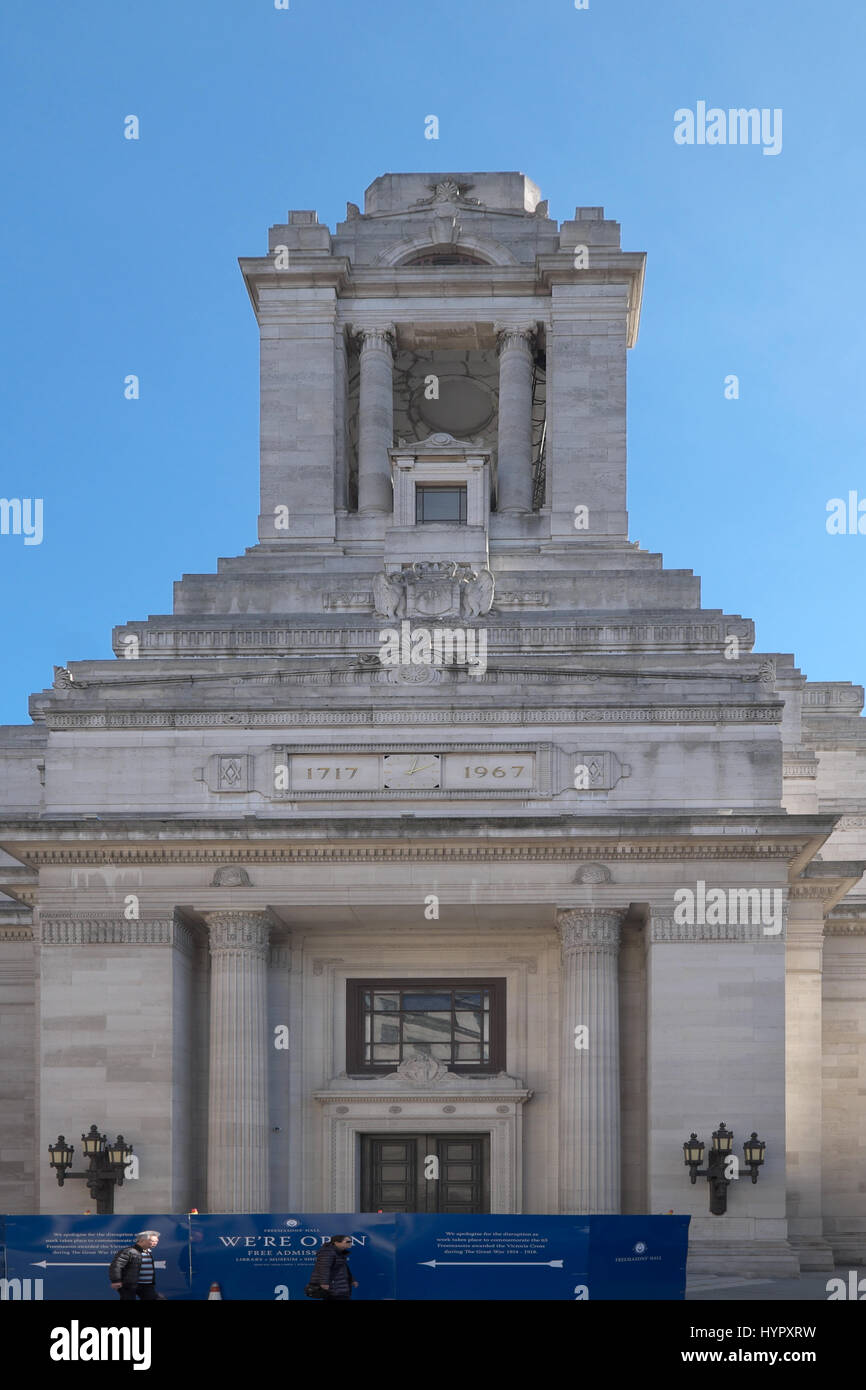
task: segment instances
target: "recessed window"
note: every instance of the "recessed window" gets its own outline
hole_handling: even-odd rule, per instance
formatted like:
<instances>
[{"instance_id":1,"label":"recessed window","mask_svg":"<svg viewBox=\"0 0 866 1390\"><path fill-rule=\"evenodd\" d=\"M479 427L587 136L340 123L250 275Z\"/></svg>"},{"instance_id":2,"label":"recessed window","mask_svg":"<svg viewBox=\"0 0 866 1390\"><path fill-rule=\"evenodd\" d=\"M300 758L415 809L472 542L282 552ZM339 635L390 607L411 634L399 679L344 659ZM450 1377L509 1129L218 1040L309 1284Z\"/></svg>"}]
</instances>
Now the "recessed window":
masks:
<instances>
[{"instance_id":1,"label":"recessed window","mask_svg":"<svg viewBox=\"0 0 866 1390\"><path fill-rule=\"evenodd\" d=\"M416 484L415 490L416 510L416 524L436 523L467 524L467 486Z\"/></svg>"},{"instance_id":2,"label":"recessed window","mask_svg":"<svg viewBox=\"0 0 866 1390\"><path fill-rule=\"evenodd\" d=\"M429 1056L455 1072L497 1072L505 1068L505 980L356 980L347 982L347 1069L348 1073L390 1073L411 1057Z\"/></svg>"},{"instance_id":3,"label":"recessed window","mask_svg":"<svg viewBox=\"0 0 866 1390\"><path fill-rule=\"evenodd\" d=\"M414 267L423 266L485 265L489 263L479 257L466 252L455 251L449 252L433 252L416 255L402 264Z\"/></svg>"}]
</instances>

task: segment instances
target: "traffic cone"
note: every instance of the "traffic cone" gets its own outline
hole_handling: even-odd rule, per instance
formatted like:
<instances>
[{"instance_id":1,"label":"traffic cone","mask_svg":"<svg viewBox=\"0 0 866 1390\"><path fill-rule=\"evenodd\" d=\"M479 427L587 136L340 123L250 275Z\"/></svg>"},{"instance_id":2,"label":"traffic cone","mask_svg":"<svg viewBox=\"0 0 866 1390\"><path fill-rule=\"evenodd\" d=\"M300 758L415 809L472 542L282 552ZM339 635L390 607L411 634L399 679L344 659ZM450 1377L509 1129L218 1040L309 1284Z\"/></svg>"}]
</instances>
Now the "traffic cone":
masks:
<instances>
[{"instance_id":1,"label":"traffic cone","mask_svg":"<svg viewBox=\"0 0 866 1390\"><path fill-rule=\"evenodd\" d=\"M213 1300L222 1300L222 1295L220 1290L220 1286L218 1282L212 1282L208 1295L208 1301Z\"/></svg>"}]
</instances>

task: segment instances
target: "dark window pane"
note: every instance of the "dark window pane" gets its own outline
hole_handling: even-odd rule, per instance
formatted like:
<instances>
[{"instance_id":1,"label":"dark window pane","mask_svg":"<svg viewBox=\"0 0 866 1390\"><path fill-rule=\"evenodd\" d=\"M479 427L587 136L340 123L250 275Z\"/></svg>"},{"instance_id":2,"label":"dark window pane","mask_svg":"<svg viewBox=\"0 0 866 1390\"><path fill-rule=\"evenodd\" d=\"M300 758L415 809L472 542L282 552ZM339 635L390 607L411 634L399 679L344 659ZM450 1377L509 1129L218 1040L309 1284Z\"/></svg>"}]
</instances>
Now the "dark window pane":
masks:
<instances>
[{"instance_id":1,"label":"dark window pane","mask_svg":"<svg viewBox=\"0 0 866 1390\"><path fill-rule=\"evenodd\" d=\"M385 1015L378 1014L373 1016L374 1027L373 1032L373 1043L391 1043L396 1044L399 1040L399 1027L398 1020Z\"/></svg>"},{"instance_id":2,"label":"dark window pane","mask_svg":"<svg viewBox=\"0 0 866 1390\"><path fill-rule=\"evenodd\" d=\"M481 1035L481 1022L482 1016L480 1012L459 1011L456 1015L456 1037L461 1040L480 1039Z\"/></svg>"},{"instance_id":3,"label":"dark window pane","mask_svg":"<svg viewBox=\"0 0 866 1390\"><path fill-rule=\"evenodd\" d=\"M459 990L454 992L455 1009L468 1008L477 1008L481 1006L482 992L470 992ZM486 990L484 993L486 1002Z\"/></svg>"},{"instance_id":4,"label":"dark window pane","mask_svg":"<svg viewBox=\"0 0 866 1390\"><path fill-rule=\"evenodd\" d=\"M403 1035L406 1042L435 1042L451 1036L451 1013L433 1014L435 1013L411 1014L404 1015L404 1031Z\"/></svg>"},{"instance_id":5,"label":"dark window pane","mask_svg":"<svg viewBox=\"0 0 866 1390\"><path fill-rule=\"evenodd\" d=\"M416 523L466 523L466 487L430 486L416 485Z\"/></svg>"},{"instance_id":6,"label":"dark window pane","mask_svg":"<svg viewBox=\"0 0 866 1390\"><path fill-rule=\"evenodd\" d=\"M399 993L385 993L377 991L374 995L374 1008L378 1011L387 1011L396 1012L399 1008Z\"/></svg>"},{"instance_id":7,"label":"dark window pane","mask_svg":"<svg viewBox=\"0 0 866 1390\"><path fill-rule=\"evenodd\" d=\"M407 993L403 995L403 1008L408 1011L427 1010L451 1010L451 996L450 992L427 994L411 994Z\"/></svg>"},{"instance_id":8,"label":"dark window pane","mask_svg":"<svg viewBox=\"0 0 866 1390\"><path fill-rule=\"evenodd\" d=\"M402 263L408 266L445 266L490 264L481 258L465 252L433 252L419 254Z\"/></svg>"}]
</instances>

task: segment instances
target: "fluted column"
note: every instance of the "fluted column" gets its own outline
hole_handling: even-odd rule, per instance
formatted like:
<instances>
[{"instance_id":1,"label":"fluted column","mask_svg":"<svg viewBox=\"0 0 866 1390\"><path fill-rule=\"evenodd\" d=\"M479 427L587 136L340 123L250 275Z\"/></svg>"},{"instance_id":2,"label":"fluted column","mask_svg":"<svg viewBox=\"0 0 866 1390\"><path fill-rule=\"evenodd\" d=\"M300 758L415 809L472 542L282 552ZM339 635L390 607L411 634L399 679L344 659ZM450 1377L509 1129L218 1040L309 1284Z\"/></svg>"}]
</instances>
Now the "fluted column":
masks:
<instances>
[{"instance_id":1,"label":"fluted column","mask_svg":"<svg viewBox=\"0 0 866 1390\"><path fill-rule=\"evenodd\" d=\"M614 1214L620 1212L620 1099L618 961L622 910L581 906L557 912L562 956L562 1059L560 1114L561 1213ZM588 1030L585 1036L575 1034L580 1026ZM575 1047L576 1040L587 1045Z\"/></svg>"},{"instance_id":2,"label":"fluted column","mask_svg":"<svg viewBox=\"0 0 866 1390\"><path fill-rule=\"evenodd\" d=\"M499 354L499 415L497 468L498 474L497 507L499 512L527 512L532 508L532 383L534 327L497 326Z\"/></svg>"},{"instance_id":3,"label":"fluted column","mask_svg":"<svg viewBox=\"0 0 866 1390\"><path fill-rule=\"evenodd\" d=\"M393 352L395 337L393 326L361 329L358 336L360 341L360 380L358 470L358 511L362 514L386 514L392 511L392 490L388 449L393 445Z\"/></svg>"},{"instance_id":4,"label":"fluted column","mask_svg":"<svg viewBox=\"0 0 866 1390\"><path fill-rule=\"evenodd\" d=\"M253 911L218 911L205 914L211 953L208 1157L208 1211L213 1212L265 1212L269 1209L268 1106L267 966L270 919L266 913Z\"/></svg>"}]
</instances>

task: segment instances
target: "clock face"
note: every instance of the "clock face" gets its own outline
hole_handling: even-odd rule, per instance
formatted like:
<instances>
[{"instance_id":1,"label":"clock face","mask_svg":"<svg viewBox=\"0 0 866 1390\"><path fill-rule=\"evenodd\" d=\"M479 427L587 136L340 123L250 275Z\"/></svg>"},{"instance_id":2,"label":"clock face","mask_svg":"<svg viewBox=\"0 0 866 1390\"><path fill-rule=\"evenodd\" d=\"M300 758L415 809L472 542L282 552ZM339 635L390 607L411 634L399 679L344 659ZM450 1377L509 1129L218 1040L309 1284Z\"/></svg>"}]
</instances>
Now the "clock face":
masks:
<instances>
[{"instance_id":1,"label":"clock face","mask_svg":"<svg viewBox=\"0 0 866 1390\"><path fill-rule=\"evenodd\" d=\"M386 755L383 759L383 784L385 788L404 788L409 790L419 788L438 788L440 784L440 754L413 753L412 754Z\"/></svg>"}]
</instances>

